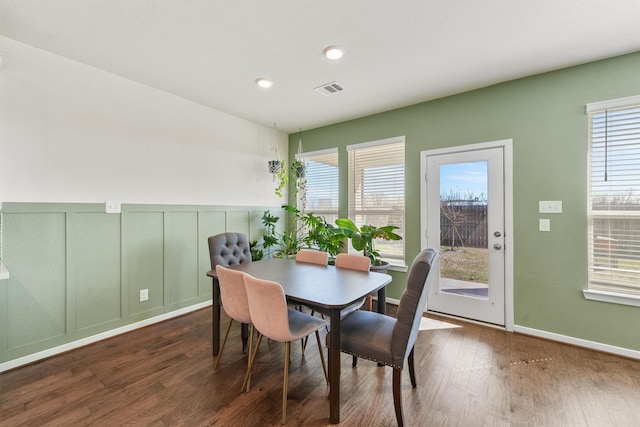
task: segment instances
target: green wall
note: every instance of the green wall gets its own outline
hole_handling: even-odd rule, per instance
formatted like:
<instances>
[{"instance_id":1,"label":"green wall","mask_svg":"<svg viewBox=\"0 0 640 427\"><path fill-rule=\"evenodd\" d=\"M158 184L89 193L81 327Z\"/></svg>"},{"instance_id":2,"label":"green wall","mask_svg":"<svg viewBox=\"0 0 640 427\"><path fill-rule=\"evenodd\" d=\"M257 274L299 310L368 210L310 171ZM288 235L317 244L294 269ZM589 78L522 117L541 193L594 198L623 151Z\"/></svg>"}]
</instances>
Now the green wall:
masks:
<instances>
[{"instance_id":1,"label":"green wall","mask_svg":"<svg viewBox=\"0 0 640 427\"><path fill-rule=\"evenodd\" d=\"M3 261L10 273L10 279L0 281L0 363L8 361L210 300L211 296L211 279L205 276L210 267L207 237L225 231L245 232L252 240L261 237L263 229L260 219L264 211L274 207L241 207L162 205L122 205L122 214L105 214L103 204L6 203L2 204ZM140 289L149 289L149 301L139 302Z\"/></svg>"},{"instance_id":2,"label":"green wall","mask_svg":"<svg viewBox=\"0 0 640 427\"><path fill-rule=\"evenodd\" d=\"M341 217L347 214L346 145L402 135L406 135L406 255L408 264L420 249L420 151L513 138L514 228L514 325L640 351L640 308L616 304L585 300L581 291L587 287L587 231L586 202L587 180L587 126L586 103L625 97L640 94L640 51L631 54L517 80L449 97L304 132L302 136L305 152L339 146L341 175L340 189ZM539 200L563 200L563 213L551 216L551 233L538 232L538 204ZM398 299L406 284L406 273L395 273L387 295ZM289 154L296 153L299 134L290 135Z\"/></svg>"}]
</instances>

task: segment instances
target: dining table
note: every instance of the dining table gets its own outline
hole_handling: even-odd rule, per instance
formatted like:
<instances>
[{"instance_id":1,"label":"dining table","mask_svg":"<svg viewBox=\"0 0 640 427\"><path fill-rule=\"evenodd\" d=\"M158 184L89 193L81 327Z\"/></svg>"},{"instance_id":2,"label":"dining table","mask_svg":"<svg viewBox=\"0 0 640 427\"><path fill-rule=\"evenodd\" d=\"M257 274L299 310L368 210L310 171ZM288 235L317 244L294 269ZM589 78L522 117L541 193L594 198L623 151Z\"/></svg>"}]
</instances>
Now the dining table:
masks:
<instances>
[{"instance_id":1,"label":"dining table","mask_svg":"<svg viewBox=\"0 0 640 427\"><path fill-rule=\"evenodd\" d=\"M273 258L230 266L229 268L242 271L255 277L280 283L289 302L306 306L328 314L330 330L329 339L329 397L330 423L335 424L340 423L340 378L341 374L340 357L340 326L342 309L376 291L378 300L377 311L385 314L386 287L392 280L391 275L375 272L365 272L336 267L331 265L319 265L299 262L289 259ZM211 270L206 274L213 278L213 355L219 352L220 328L220 299L219 286L215 270Z\"/></svg>"}]
</instances>

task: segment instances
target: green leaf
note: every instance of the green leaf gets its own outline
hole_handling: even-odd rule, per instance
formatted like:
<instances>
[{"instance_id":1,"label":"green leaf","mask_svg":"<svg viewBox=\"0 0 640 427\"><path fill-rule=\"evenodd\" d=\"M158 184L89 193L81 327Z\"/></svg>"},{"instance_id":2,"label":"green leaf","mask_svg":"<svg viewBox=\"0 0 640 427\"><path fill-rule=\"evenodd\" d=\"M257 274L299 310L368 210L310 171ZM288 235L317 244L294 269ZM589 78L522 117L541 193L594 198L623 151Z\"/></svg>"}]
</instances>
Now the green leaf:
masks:
<instances>
[{"instance_id":1,"label":"green leaf","mask_svg":"<svg viewBox=\"0 0 640 427\"><path fill-rule=\"evenodd\" d=\"M359 233L353 233L351 236L352 245L355 250L360 251L364 251L367 245L367 239L363 238L363 236Z\"/></svg>"},{"instance_id":2,"label":"green leaf","mask_svg":"<svg viewBox=\"0 0 640 427\"><path fill-rule=\"evenodd\" d=\"M350 219L346 218L339 218L335 220L336 225L343 228L357 232L361 231L356 227L356 225Z\"/></svg>"}]
</instances>

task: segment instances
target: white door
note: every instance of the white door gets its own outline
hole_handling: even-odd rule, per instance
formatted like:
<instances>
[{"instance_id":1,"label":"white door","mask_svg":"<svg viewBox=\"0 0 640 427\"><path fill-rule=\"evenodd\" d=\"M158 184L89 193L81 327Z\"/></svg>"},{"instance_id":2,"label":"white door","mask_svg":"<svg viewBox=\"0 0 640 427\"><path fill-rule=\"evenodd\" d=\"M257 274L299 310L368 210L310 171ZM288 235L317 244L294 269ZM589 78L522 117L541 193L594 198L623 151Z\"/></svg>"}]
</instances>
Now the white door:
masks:
<instances>
[{"instance_id":1,"label":"white door","mask_svg":"<svg viewBox=\"0 0 640 427\"><path fill-rule=\"evenodd\" d=\"M424 246L441 248L441 274L431 288L427 306L428 310L503 326L505 322L505 256L506 252L505 243L505 147L500 144L487 143L442 150L425 151L421 159L425 173L425 183L423 187L423 222L426 226Z\"/></svg>"}]
</instances>

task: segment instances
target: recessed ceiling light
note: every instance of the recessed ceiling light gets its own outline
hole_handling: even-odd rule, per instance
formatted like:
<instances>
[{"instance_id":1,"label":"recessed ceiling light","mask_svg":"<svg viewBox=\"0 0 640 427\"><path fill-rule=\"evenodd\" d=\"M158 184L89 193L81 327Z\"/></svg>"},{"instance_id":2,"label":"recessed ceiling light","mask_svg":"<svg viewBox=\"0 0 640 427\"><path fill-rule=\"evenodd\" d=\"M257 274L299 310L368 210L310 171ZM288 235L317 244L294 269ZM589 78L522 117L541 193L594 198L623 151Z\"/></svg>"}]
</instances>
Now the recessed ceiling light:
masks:
<instances>
[{"instance_id":1,"label":"recessed ceiling light","mask_svg":"<svg viewBox=\"0 0 640 427\"><path fill-rule=\"evenodd\" d=\"M340 47L336 46L328 46L330 47L326 47L323 51L324 55L329 59L334 60L340 59L343 56L344 52Z\"/></svg>"},{"instance_id":2,"label":"recessed ceiling light","mask_svg":"<svg viewBox=\"0 0 640 427\"><path fill-rule=\"evenodd\" d=\"M261 87L264 88L268 88L272 86L273 84L274 83L270 80L266 78L259 78L257 79L256 80L256 84Z\"/></svg>"}]
</instances>

